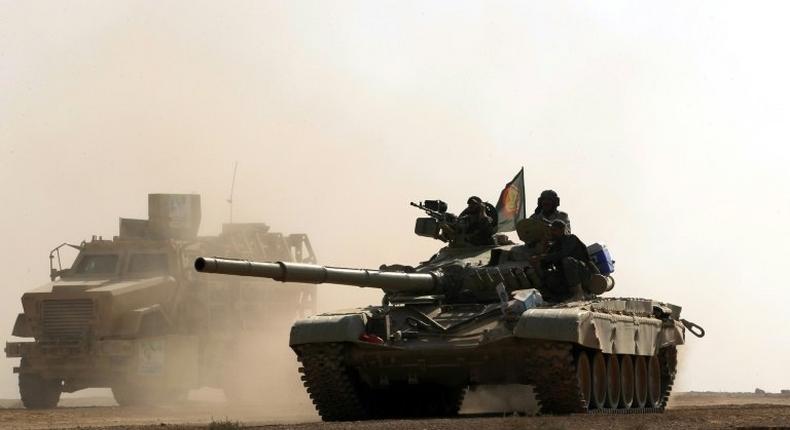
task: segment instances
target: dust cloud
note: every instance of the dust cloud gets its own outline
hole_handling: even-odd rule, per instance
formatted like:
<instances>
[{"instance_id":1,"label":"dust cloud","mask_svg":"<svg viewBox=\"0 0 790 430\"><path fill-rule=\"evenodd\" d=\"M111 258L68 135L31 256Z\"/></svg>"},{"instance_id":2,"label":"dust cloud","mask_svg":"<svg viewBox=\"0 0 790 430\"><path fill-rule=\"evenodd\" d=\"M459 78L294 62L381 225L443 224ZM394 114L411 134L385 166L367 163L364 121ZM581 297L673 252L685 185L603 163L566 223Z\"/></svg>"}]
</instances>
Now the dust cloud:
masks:
<instances>
[{"instance_id":1,"label":"dust cloud","mask_svg":"<svg viewBox=\"0 0 790 430\"><path fill-rule=\"evenodd\" d=\"M241 347L232 355L227 357L227 361L235 363L235 372L224 381L225 390L194 390L189 397L190 402L201 404L205 408L220 406L227 413L232 413L232 418L247 421L251 420L296 419L303 421L315 421L319 418L300 380L299 367L295 354L288 346L288 328L284 330L267 330L263 332L249 335L242 339ZM195 407L188 403L184 407Z\"/></svg>"},{"instance_id":2,"label":"dust cloud","mask_svg":"<svg viewBox=\"0 0 790 430\"><path fill-rule=\"evenodd\" d=\"M539 412L539 405L537 401L533 390L531 386L523 385L510 385L488 386L483 385L474 387L467 392L461 411L462 414L480 414L501 413L506 415L515 414L522 414L533 415Z\"/></svg>"},{"instance_id":3,"label":"dust cloud","mask_svg":"<svg viewBox=\"0 0 790 430\"><path fill-rule=\"evenodd\" d=\"M1 260L0 331L8 341L22 293L48 281L47 251L57 244L116 234L118 216L144 218L146 193L200 193L204 204L202 234L216 234L229 215L228 200L233 164L239 162L234 201L234 220L269 223L275 231L308 233L322 264L375 268L384 263L413 264L430 256L440 244L412 235L414 212L407 202L428 198L444 198L456 212L471 194L494 200L504 184L523 166L530 205L542 189L557 189L582 241L606 243L617 261L615 296L655 297L684 306L684 316L703 325L709 333L684 354L679 389L747 391L759 386L771 391L788 388L790 343L773 328L790 326L784 244L790 240L788 189L790 154L786 124L790 63L781 54L788 31L781 18L788 12L738 3L603 4L501 3L229 2L0 2L0 183L4 184L0 214ZM319 311L379 303L380 292L321 285ZM0 397L16 398L15 360L1 360Z\"/></svg>"}]
</instances>

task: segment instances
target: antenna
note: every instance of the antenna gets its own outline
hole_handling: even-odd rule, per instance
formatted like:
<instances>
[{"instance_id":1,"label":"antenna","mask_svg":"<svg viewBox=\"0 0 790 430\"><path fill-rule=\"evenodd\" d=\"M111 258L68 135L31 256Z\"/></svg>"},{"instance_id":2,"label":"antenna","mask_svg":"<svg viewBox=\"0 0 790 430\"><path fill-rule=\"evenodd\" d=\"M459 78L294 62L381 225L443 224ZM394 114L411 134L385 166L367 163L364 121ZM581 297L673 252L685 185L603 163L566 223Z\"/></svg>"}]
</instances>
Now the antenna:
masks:
<instances>
[{"instance_id":1,"label":"antenna","mask_svg":"<svg viewBox=\"0 0 790 430\"><path fill-rule=\"evenodd\" d=\"M233 199L235 184L236 174L237 170L238 162L235 162L234 165L232 180L229 197L226 201L229 203L230 209L230 218L229 222L232 223L233 221Z\"/></svg>"}]
</instances>

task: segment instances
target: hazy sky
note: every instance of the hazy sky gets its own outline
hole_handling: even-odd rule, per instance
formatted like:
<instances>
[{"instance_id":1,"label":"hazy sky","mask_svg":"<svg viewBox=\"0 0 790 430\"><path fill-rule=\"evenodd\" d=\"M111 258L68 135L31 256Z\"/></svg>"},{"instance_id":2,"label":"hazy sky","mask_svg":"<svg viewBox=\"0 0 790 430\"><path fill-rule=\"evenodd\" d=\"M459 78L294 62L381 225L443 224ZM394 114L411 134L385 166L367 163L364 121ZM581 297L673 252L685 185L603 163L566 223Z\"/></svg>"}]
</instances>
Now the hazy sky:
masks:
<instances>
[{"instance_id":1,"label":"hazy sky","mask_svg":"<svg viewBox=\"0 0 790 430\"><path fill-rule=\"evenodd\" d=\"M277 231L309 233L322 263L376 267L382 263L417 263L441 244L414 236L411 200L442 197L458 210L472 193L494 201L504 183L524 165L530 208L542 188L557 189L576 233L586 242L606 242L617 260L615 295L659 298L684 306L684 316L708 329L706 339L690 338L682 358L679 390L741 390L790 388L788 249L790 230L788 101L790 97L788 6L780 2L407 2L277 2L115 1L25 2L0 0L0 225L2 273L0 332L9 337L22 292L48 281L47 252L58 243L116 234L118 217L145 217L148 192L196 192L204 196L203 233L215 233L227 218L227 198L234 161L239 161L235 211L237 221L267 221ZM378 302L378 292L336 287L321 289L322 310ZM15 361L0 359L0 397L16 396Z\"/></svg>"}]
</instances>

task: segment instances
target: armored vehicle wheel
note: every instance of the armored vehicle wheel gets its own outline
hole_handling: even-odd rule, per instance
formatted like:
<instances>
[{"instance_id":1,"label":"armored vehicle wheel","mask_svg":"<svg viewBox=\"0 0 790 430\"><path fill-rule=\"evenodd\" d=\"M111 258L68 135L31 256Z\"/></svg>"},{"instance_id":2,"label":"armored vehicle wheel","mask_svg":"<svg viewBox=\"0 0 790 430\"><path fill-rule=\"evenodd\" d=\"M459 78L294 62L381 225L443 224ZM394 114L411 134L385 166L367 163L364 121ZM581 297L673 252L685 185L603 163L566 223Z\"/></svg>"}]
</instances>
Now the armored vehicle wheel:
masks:
<instances>
[{"instance_id":1,"label":"armored vehicle wheel","mask_svg":"<svg viewBox=\"0 0 790 430\"><path fill-rule=\"evenodd\" d=\"M647 372L648 406L655 408L661 407L662 399L661 368L658 356L651 356L647 364Z\"/></svg>"},{"instance_id":2,"label":"armored vehicle wheel","mask_svg":"<svg viewBox=\"0 0 790 430\"><path fill-rule=\"evenodd\" d=\"M634 380L635 378L633 361L630 355L622 355L620 359L620 378L621 386L620 407L623 409L629 409L633 403L634 397Z\"/></svg>"},{"instance_id":3,"label":"armored vehicle wheel","mask_svg":"<svg viewBox=\"0 0 790 430\"><path fill-rule=\"evenodd\" d=\"M592 365L592 384L591 407L597 409L602 409L606 406L607 389L608 381L607 376L606 361L603 354L600 351L596 351L593 356Z\"/></svg>"},{"instance_id":4,"label":"armored vehicle wheel","mask_svg":"<svg viewBox=\"0 0 790 430\"><path fill-rule=\"evenodd\" d=\"M606 354L607 386L606 403L609 408L616 408L620 405L621 389L620 369L617 356L614 354Z\"/></svg>"},{"instance_id":5,"label":"armored vehicle wheel","mask_svg":"<svg viewBox=\"0 0 790 430\"><path fill-rule=\"evenodd\" d=\"M576 362L576 373L581 396L584 403L585 407L589 407L592 387L592 378L588 354L584 351L579 351Z\"/></svg>"},{"instance_id":6,"label":"armored vehicle wheel","mask_svg":"<svg viewBox=\"0 0 790 430\"><path fill-rule=\"evenodd\" d=\"M647 364L644 356L637 356L634 363L634 402L633 406L636 408L643 408L647 403L648 390L647 373Z\"/></svg>"},{"instance_id":7,"label":"armored vehicle wheel","mask_svg":"<svg viewBox=\"0 0 790 430\"><path fill-rule=\"evenodd\" d=\"M47 409L56 407L59 401L61 393L61 380L50 380L42 378L41 375L32 373L19 373L19 388L21 400L24 406L29 409Z\"/></svg>"}]
</instances>

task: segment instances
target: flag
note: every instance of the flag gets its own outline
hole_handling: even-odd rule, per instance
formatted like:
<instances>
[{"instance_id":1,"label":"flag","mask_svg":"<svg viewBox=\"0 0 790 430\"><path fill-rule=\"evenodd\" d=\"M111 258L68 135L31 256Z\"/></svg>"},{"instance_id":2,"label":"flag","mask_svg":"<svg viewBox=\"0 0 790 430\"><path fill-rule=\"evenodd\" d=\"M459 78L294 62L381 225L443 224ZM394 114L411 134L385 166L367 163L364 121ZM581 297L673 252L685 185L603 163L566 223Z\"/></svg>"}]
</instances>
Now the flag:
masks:
<instances>
[{"instance_id":1,"label":"flag","mask_svg":"<svg viewBox=\"0 0 790 430\"><path fill-rule=\"evenodd\" d=\"M517 223L526 217L524 175L523 167L512 181L507 184L502 191L496 206L498 214L498 232L505 232L514 231Z\"/></svg>"}]
</instances>

